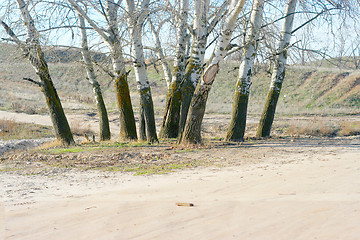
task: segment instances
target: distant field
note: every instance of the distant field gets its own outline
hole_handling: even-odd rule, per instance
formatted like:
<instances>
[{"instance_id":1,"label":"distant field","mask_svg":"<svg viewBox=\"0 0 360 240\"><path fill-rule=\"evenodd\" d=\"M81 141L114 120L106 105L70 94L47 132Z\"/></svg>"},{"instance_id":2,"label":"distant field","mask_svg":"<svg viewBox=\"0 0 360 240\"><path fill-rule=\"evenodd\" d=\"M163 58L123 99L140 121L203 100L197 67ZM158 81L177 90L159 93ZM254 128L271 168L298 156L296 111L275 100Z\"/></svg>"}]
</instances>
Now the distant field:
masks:
<instances>
[{"instance_id":1,"label":"distant field","mask_svg":"<svg viewBox=\"0 0 360 240\"><path fill-rule=\"evenodd\" d=\"M314 66L289 66L287 71L282 93L277 110L278 113L287 115L300 114L357 114L360 110L360 72L349 69L341 69L334 67L318 67L320 63L314 63ZM0 110L15 111L40 114L47 113L44 99L38 87L22 80L23 76L36 79L36 75L27 60L22 58L21 53L15 51L14 47L4 44L0 44ZM76 56L73 62L61 62L57 60L49 63L49 65L53 80L58 91L64 107L67 112L95 112L95 105L90 86L86 79L86 74L78 58L77 54L62 54L66 56ZM231 112L233 91L238 72L237 68L238 62L233 61L224 63L219 73L209 97L207 112L228 114ZM260 115L270 82L270 75L261 68L257 66L253 79L248 113L256 115ZM166 95L166 86L160 66L156 72L153 66L148 68L156 114L162 114ZM98 69L98 78L102 85L107 106L110 112L116 110L116 105L113 84L109 76L102 71ZM136 112L138 105L138 96L132 71L129 80L134 107ZM54 57L51 51L52 57L48 59L59 59Z\"/></svg>"}]
</instances>

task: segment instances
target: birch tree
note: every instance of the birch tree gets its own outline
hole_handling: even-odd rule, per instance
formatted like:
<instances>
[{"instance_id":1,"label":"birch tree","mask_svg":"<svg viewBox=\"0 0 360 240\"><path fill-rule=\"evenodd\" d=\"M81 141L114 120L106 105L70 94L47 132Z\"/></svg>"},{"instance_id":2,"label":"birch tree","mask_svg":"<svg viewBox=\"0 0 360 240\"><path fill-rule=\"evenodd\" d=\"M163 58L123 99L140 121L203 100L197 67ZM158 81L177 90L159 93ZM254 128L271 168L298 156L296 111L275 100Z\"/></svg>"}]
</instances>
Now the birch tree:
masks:
<instances>
[{"instance_id":1,"label":"birch tree","mask_svg":"<svg viewBox=\"0 0 360 240\"><path fill-rule=\"evenodd\" d=\"M223 61L226 54L233 30L234 30L237 18L244 6L245 0L232 0L229 8L229 12L225 18L221 28L220 34L215 46L213 54L201 76L194 93L190 106L185 127L181 139L181 143L201 143L201 126L205 111L208 95L220 66L221 62Z\"/></svg>"},{"instance_id":2,"label":"birch tree","mask_svg":"<svg viewBox=\"0 0 360 240\"><path fill-rule=\"evenodd\" d=\"M136 140L137 138L136 128L134 114L131 102L130 93L127 78L128 73L126 71L122 45L118 28L118 11L122 0L115 1L113 0L106 0L104 9L98 11L103 13L107 23L107 28L106 30L102 28L86 14L86 13L79 5L77 1L73 0L67 0L76 11L77 13L81 15L105 42L110 50L113 70L112 77L115 83L116 97L119 110L120 132L120 140Z\"/></svg>"},{"instance_id":3,"label":"birch tree","mask_svg":"<svg viewBox=\"0 0 360 240\"><path fill-rule=\"evenodd\" d=\"M257 131L257 137L269 137L272 125L274 118L276 107L285 75L285 66L287 58L288 47L290 43L292 29L293 25L294 17L294 13L296 8L297 0L288 0L286 7L285 13L285 17L282 28L280 41L276 56L274 60L270 87Z\"/></svg>"},{"instance_id":4,"label":"birch tree","mask_svg":"<svg viewBox=\"0 0 360 240\"><path fill-rule=\"evenodd\" d=\"M187 29L185 26L187 21L188 14L189 0L180 0L178 12L175 16L176 30L176 47L175 52L174 67L171 84L169 86L166 100L165 111L161 128L160 133L161 138L175 138L178 136L180 115L181 98L180 85L184 77L186 63L187 57L186 53Z\"/></svg>"},{"instance_id":5,"label":"birch tree","mask_svg":"<svg viewBox=\"0 0 360 240\"><path fill-rule=\"evenodd\" d=\"M61 102L53 83L51 77L48 66L41 48L39 39L40 35L35 26L34 20L30 14L28 7L30 3L23 0L16 0L26 31L26 41L21 41L9 26L5 22L1 21L1 24L12 40L21 48L25 55L29 60L40 80L39 81L27 78L23 78L39 86L45 97L57 140L61 142L64 145L74 144L73 136L70 129L69 125L62 107Z\"/></svg>"},{"instance_id":6,"label":"birch tree","mask_svg":"<svg viewBox=\"0 0 360 240\"><path fill-rule=\"evenodd\" d=\"M194 1L194 16L193 29L190 33L192 34L191 53L189 61L186 69L184 78L183 83L181 87L181 96L182 98L180 115L179 132L182 134L185 125L190 104L193 94L198 83L202 73L204 69L204 59L207 41L209 35L223 16L223 13L227 10L228 1L224 1L224 2L218 9L214 14L214 18L210 19L208 18L210 1L208 0L202 0L200 1Z\"/></svg>"},{"instance_id":7,"label":"birch tree","mask_svg":"<svg viewBox=\"0 0 360 240\"><path fill-rule=\"evenodd\" d=\"M108 116L105 104L103 99L100 85L96 77L93 66L89 49L88 44L86 29L85 22L84 18L80 15L78 15L79 23L81 34L81 50L83 59L89 82L92 87L95 99L99 116L99 123L100 131L99 135L101 141L110 140L111 136L109 124Z\"/></svg>"},{"instance_id":8,"label":"birch tree","mask_svg":"<svg viewBox=\"0 0 360 240\"><path fill-rule=\"evenodd\" d=\"M152 142L158 141L156 131L153 102L152 99L151 90L148 78L145 62L142 40L142 28L144 24L145 19L149 11L149 0L144 0L136 4L140 7L135 6L135 0L126 0L127 19L129 30L131 45L132 55L134 59L133 64L137 86L140 96L140 102L143 114L145 121L146 133L147 141Z\"/></svg>"},{"instance_id":9,"label":"birch tree","mask_svg":"<svg viewBox=\"0 0 360 240\"><path fill-rule=\"evenodd\" d=\"M246 125L247 108L250 90L252 73L254 61L256 55L257 47L257 40L260 27L262 23L263 8L264 4L264 0L254 0L252 9L248 28L246 32L245 47L243 48L243 52L241 62L239 69L239 74L237 82L235 88L234 101L232 111L232 115L229 127L227 134L226 139L232 141L243 141Z\"/></svg>"}]
</instances>

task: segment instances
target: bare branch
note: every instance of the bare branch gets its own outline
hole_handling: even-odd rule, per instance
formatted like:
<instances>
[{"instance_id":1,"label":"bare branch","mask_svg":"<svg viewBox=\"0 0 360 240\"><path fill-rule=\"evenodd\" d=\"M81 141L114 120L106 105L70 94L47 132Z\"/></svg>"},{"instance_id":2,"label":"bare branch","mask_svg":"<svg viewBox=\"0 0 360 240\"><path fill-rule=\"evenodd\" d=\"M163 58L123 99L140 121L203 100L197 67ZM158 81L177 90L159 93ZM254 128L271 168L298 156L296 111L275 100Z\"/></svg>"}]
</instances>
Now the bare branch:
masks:
<instances>
[{"instance_id":1,"label":"bare branch","mask_svg":"<svg viewBox=\"0 0 360 240\"><path fill-rule=\"evenodd\" d=\"M2 25L6 32L11 38L11 40L15 42L17 44L25 51L26 49L25 43L19 39L13 31L5 22L1 21L1 25Z\"/></svg>"},{"instance_id":2,"label":"bare branch","mask_svg":"<svg viewBox=\"0 0 360 240\"><path fill-rule=\"evenodd\" d=\"M187 23L182 17L180 13L174 9L174 8L169 1L170 0L166 0L167 6L164 8L171 11L172 13L173 14L177 16L175 17L178 17L184 24L190 33L190 34L194 36L195 34L195 30L188 24Z\"/></svg>"},{"instance_id":3,"label":"bare branch","mask_svg":"<svg viewBox=\"0 0 360 240\"><path fill-rule=\"evenodd\" d=\"M43 83L36 81L30 78L24 78L22 79L30 82L34 84L40 86L38 87L43 87Z\"/></svg>"},{"instance_id":4,"label":"bare branch","mask_svg":"<svg viewBox=\"0 0 360 240\"><path fill-rule=\"evenodd\" d=\"M292 30L291 34L295 33L295 32L311 22L317 18L324 13L332 10L336 9L338 8L334 8L330 9L324 9L324 10L320 12L312 18L302 24L298 27L296 29Z\"/></svg>"},{"instance_id":5,"label":"bare branch","mask_svg":"<svg viewBox=\"0 0 360 240\"><path fill-rule=\"evenodd\" d=\"M101 38L108 43L110 43L110 39L109 38L99 26L92 20L89 17L77 3L73 0L68 0L68 1L77 12L84 18L85 18L92 28L99 34Z\"/></svg>"},{"instance_id":6,"label":"bare branch","mask_svg":"<svg viewBox=\"0 0 360 240\"><path fill-rule=\"evenodd\" d=\"M218 9L214 15L214 16L213 20L209 23L209 25L207 29L207 35L209 35L220 21L228 12L228 9L227 11L226 7L229 3L229 1L224 1L224 2Z\"/></svg>"}]
</instances>

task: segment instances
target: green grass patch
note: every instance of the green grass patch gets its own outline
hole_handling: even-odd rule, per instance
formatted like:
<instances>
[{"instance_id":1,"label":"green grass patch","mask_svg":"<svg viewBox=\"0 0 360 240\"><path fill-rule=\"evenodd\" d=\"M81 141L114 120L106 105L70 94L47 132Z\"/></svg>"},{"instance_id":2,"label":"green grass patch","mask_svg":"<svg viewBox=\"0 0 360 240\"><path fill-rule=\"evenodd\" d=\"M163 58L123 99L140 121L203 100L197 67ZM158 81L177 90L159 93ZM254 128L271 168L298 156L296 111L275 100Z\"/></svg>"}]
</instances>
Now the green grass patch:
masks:
<instances>
[{"instance_id":1,"label":"green grass patch","mask_svg":"<svg viewBox=\"0 0 360 240\"><path fill-rule=\"evenodd\" d=\"M132 172L134 175L145 175L160 174L164 174L172 172L176 170L177 170L196 167L201 165L203 164L199 161L193 161L184 163L179 163L159 164L161 165L155 164L144 164L133 166L118 166L108 167L103 170L110 171Z\"/></svg>"},{"instance_id":2,"label":"green grass patch","mask_svg":"<svg viewBox=\"0 0 360 240\"><path fill-rule=\"evenodd\" d=\"M103 142L97 143L99 142L92 143L94 142L85 143L78 145L67 147L60 147L45 149L42 152L50 154L55 154L72 153L76 153L90 151L104 150L114 148L132 147L130 148L139 147L148 147L150 143L144 142L116 142L106 141L108 142ZM158 145L157 143L155 144L151 144L154 146Z\"/></svg>"},{"instance_id":3,"label":"green grass patch","mask_svg":"<svg viewBox=\"0 0 360 240\"><path fill-rule=\"evenodd\" d=\"M69 148L59 148L51 149L44 151L46 152L54 154L73 153L75 153L87 151L91 151L92 148L88 147L89 148L79 147L71 147Z\"/></svg>"}]
</instances>

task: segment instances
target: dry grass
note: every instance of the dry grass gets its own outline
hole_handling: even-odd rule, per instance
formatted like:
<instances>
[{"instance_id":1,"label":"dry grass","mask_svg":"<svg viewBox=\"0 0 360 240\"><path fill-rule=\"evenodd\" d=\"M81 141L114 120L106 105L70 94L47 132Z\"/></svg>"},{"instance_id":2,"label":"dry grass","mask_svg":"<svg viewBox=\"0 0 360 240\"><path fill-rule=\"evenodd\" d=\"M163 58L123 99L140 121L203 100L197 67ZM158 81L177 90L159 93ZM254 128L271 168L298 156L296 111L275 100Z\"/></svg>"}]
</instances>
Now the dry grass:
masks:
<instances>
[{"instance_id":1,"label":"dry grass","mask_svg":"<svg viewBox=\"0 0 360 240\"><path fill-rule=\"evenodd\" d=\"M82 123L78 121L71 121L70 124L71 130L74 135L80 136L91 135L95 134L91 129L91 128L89 124Z\"/></svg>"},{"instance_id":2,"label":"dry grass","mask_svg":"<svg viewBox=\"0 0 360 240\"><path fill-rule=\"evenodd\" d=\"M5 138L6 136L14 134L16 131L16 130L18 124L12 119L0 119L0 138Z\"/></svg>"},{"instance_id":3,"label":"dry grass","mask_svg":"<svg viewBox=\"0 0 360 240\"><path fill-rule=\"evenodd\" d=\"M57 140L53 140L55 141L47 142L45 143L36 148L38 150L42 150L55 148L63 146L61 142Z\"/></svg>"},{"instance_id":4,"label":"dry grass","mask_svg":"<svg viewBox=\"0 0 360 240\"><path fill-rule=\"evenodd\" d=\"M303 122L297 121L290 124L285 134L292 135L298 135L296 136L303 135L313 136L324 137L345 136L360 135L360 121L353 122L347 121L342 122L336 121L326 121L315 118L312 120L307 122Z\"/></svg>"},{"instance_id":5,"label":"dry grass","mask_svg":"<svg viewBox=\"0 0 360 240\"><path fill-rule=\"evenodd\" d=\"M347 121L340 123L340 129L338 133L339 136L347 136L360 135L360 121L351 122Z\"/></svg>"},{"instance_id":6,"label":"dry grass","mask_svg":"<svg viewBox=\"0 0 360 240\"><path fill-rule=\"evenodd\" d=\"M0 119L0 139L6 139L4 140L13 139L25 139L34 138L51 137L53 136L52 129L51 127L44 126L33 124L28 124L16 122L14 119Z\"/></svg>"}]
</instances>

